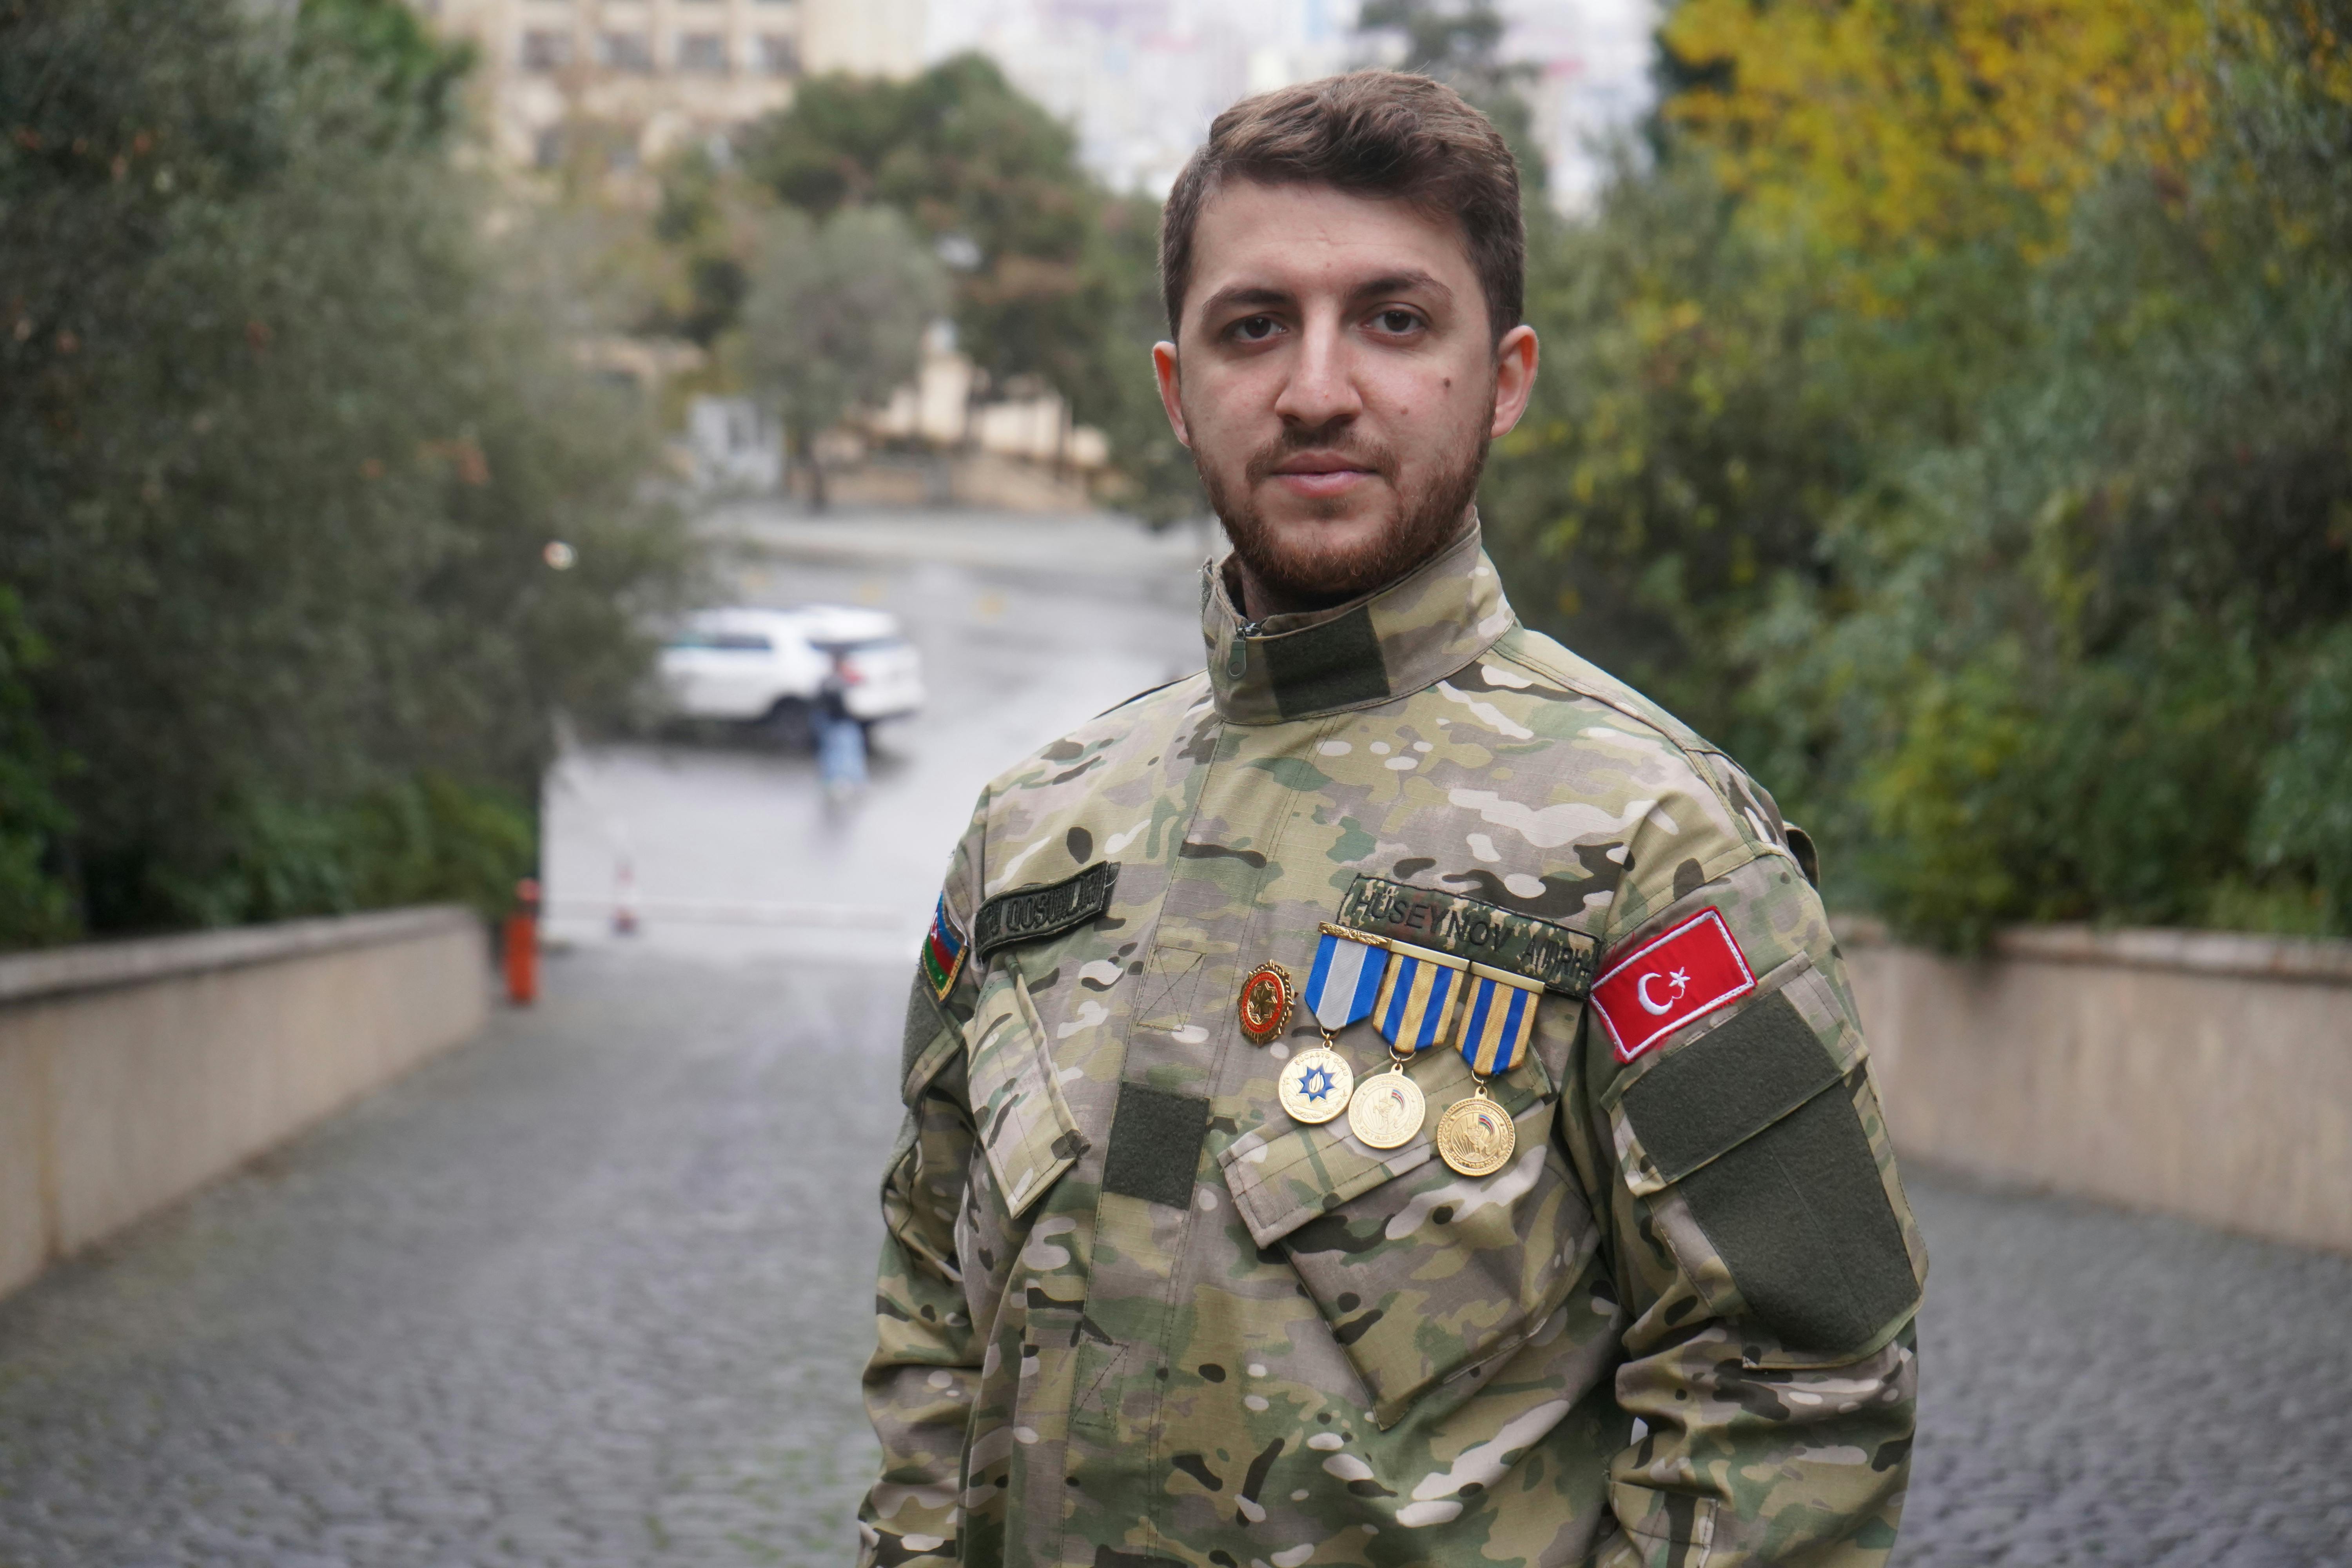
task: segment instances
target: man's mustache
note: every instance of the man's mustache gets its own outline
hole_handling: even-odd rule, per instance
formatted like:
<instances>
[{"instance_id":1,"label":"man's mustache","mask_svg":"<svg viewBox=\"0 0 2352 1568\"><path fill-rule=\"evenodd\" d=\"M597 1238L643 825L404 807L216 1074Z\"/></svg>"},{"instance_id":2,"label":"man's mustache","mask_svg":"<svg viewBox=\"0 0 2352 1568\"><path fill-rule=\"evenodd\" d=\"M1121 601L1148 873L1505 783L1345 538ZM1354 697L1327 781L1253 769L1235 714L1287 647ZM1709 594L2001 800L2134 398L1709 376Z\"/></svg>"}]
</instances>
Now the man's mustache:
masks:
<instances>
[{"instance_id":1,"label":"man's mustache","mask_svg":"<svg viewBox=\"0 0 2352 1568\"><path fill-rule=\"evenodd\" d=\"M1293 458L1307 453L1331 458L1393 481L1398 461L1392 449L1375 440L1342 437L1339 432L1326 428L1309 431L1289 432L1253 454L1244 468L1245 481L1253 487L1273 477L1279 466Z\"/></svg>"}]
</instances>

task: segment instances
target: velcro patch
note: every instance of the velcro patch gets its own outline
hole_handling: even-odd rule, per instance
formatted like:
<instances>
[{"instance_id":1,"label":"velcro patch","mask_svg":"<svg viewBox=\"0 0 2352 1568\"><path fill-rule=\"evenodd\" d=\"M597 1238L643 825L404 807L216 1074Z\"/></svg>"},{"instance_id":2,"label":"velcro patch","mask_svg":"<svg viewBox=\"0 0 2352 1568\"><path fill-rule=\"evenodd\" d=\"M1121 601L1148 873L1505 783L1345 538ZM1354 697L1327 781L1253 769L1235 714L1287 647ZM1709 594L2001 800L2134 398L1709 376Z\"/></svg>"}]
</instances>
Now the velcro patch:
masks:
<instances>
[{"instance_id":1,"label":"velcro patch","mask_svg":"<svg viewBox=\"0 0 2352 1568\"><path fill-rule=\"evenodd\" d=\"M1109 907L1118 871L1116 862L1097 862L1058 882L1001 894L982 904L974 922L972 947L981 960L1002 947L1056 935L1099 918Z\"/></svg>"},{"instance_id":2,"label":"velcro patch","mask_svg":"<svg viewBox=\"0 0 2352 1568\"><path fill-rule=\"evenodd\" d=\"M1126 1080L1119 1087L1102 1183L1106 1191L1179 1208L1189 1207L1209 1117L1209 1100Z\"/></svg>"},{"instance_id":3,"label":"velcro patch","mask_svg":"<svg viewBox=\"0 0 2352 1568\"><path fill-rule=\"evenodd\" d=\"M1592 986L1590 1001L1608 1029L1621 1062L1631 1062L1679 1027L1755 990L1756 979L1718 910L1709 907L1656 937L1612 965Z\"/></svg>"}]
</instances>

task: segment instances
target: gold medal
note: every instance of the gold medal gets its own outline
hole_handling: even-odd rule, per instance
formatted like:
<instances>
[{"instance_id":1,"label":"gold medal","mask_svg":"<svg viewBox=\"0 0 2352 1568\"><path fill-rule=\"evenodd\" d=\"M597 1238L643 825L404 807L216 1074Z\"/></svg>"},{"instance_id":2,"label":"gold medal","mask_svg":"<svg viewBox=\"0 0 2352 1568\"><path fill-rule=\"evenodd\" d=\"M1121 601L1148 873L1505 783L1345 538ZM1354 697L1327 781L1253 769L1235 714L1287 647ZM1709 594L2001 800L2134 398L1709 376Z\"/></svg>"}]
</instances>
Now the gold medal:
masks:
<instances>
[{"instance_id":1,"label":"gold medal","mask_svg":"<svg viewBox=\"0 0 2352 1568\"><path fill-rule=\"evenodd\" d=\"M1439 1121L1434 1141L1441 1157L1451 1169L1467 1177L1484 1177L1501 1170L1509 1161L1517 1143L1514 1122L1498 1103L1488 1098L1482 1080L1472 1096L1452 1104Z\"/></svg>"},{"instance_id":2,"label":"gold medal","mask_svg":"<svg viewBox=\"0 0 2352 1568\"><path fill-rule=\"evenodd\" d=\"M1420 1088L1403 1072L1401 1061L1391 1071L1374 1075L1359 1087L1348 1105L1350 1130L1362 1143L1376 1149L1392 1149L1409 1142L1421 1131L1425 1120L1425 1099Z\"/></svg>"},{"instance_id":3,"label":"gold medal","mask_svg":"<svg viewBox=\"0 0 2352 1568\"><path fill-rule=\"evenodd\" d=\"M1317 1046L1297 1053L1284 1068L1277 1080L1278 1100L1286 1112L1300 1123L1318 1124L1335 1120L1349 1104L1354 1086L1353 1070L1344 1057L1328 1046Z\"/></svg>"},{"instance_id":4,"label":"gold medal","mask_svg":"<svg viewBox=\"0 0 2352 1568\"><path fill-rule=\"evenodd\" d=\"M1250 973L1244 982L1238 995L1238 1015L1243 1032L1254 1044L1265 1045L1279 1037L1287 1026L1296 996L1289 973L1281 965L1266 962Z\"/></svg>"}]
</instances>

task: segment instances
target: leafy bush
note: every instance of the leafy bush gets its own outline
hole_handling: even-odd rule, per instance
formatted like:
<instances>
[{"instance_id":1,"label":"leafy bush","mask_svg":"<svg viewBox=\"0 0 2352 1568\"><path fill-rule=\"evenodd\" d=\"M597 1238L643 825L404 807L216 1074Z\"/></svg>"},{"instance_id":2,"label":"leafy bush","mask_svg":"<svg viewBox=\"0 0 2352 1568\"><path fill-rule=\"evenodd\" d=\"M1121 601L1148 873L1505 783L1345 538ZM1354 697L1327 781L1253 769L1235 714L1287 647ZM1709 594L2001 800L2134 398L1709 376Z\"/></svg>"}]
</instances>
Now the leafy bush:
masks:
<instances>
[{"instance_id":1,"label":"leafy bush","mask_svg":"<svg viewBox=\"0 0 2352 1568\"><path fill-rule=\"evenodd\" d=\"M1837 900L1877 908L1906 931L1966 947L2005 921L2064 919L2347 931L2346 637L2352 593L2352 6L2276 4L2119 8L2108 0L1967 0L1923 35L1923 12L1893 0L1835 9L1688 0L1666 27L1689 87L1664 108L1654 161L1628 158L1597 214L1567 228L1537 270L1530 308L1550 353L1531 418L1499 451L1486 499L1499 545L1540 588L1528 610L1680 708L1739 754L1829 843ZM2016 52L2041 37L2052 60Z\"/></svg>"},{"instance_id":2,"label":"leafy bush","mask_svg":"<svg viewBox=\"0 0 2352 1568\"><path fill-rule=\"evenodd\" d=\"M681 532L640 490L653 447L643 412L578 368L543 303L509 288L531 226L460 165L442 135L449 86L412 24L384 31L392 0L313 4L299 22L225 0L98 0L0 14L0 571L47 658L17 674L38 737L0 737L13 767L44 752L71 759L70 818L47 817L39 864L71 894L77 925L101 931L220 923L429 896L496 900L529 858L528 813L559 710L590 720L623 708L648 655L633 627L684 563ZM557 537L574 546L577 569L551 572L541 550ZM20 915L6 921L14 941L62 934Z\"/></svg>"}]
</instances>

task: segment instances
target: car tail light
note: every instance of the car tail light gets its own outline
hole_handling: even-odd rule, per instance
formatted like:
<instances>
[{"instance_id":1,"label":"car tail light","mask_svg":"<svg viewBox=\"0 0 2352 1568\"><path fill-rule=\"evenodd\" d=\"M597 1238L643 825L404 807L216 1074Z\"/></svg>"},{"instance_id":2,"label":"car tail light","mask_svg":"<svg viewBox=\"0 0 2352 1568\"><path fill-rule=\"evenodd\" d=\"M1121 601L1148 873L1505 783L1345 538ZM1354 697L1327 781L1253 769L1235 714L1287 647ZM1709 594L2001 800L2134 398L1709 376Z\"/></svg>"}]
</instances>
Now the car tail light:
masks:
<instances>
[{"instance_id":1,"label":"car tail light","mask_svg":"<svg viewBox=\"0 0 2352 1568\"><path fill-rule=\"evenodd\" d=\"M844 686L853 686L862 683L865 679L864 673L849 656L838 655L835 658L834 666L836 676Z\"/></svg>"}]
</instances>

